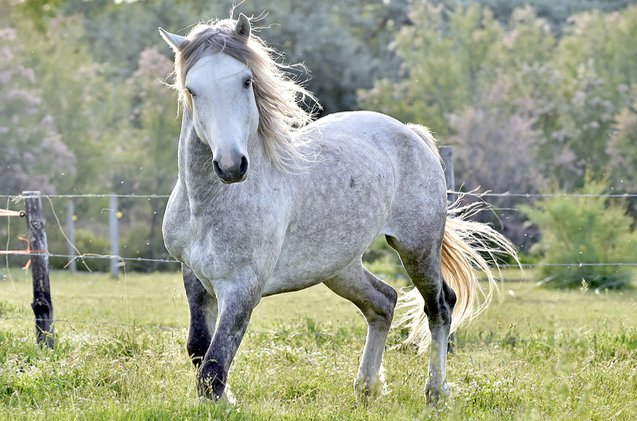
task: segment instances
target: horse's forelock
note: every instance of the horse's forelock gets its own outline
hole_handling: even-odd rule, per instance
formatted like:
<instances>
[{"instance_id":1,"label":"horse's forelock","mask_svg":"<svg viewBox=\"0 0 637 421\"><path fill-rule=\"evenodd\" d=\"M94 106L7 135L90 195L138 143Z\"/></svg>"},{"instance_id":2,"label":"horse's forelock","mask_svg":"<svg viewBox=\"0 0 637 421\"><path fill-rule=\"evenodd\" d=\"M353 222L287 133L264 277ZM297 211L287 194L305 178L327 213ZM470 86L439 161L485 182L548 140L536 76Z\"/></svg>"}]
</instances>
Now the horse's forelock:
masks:
<instances>
[{"instance_id":1,"label":"horse's forelock","mask_svg":"<svg viewBox=\"0 0 637 421\"><path fill-rule=\"evenodd\" d=\"M293 132L311 121L312 115L304 110L300 102L306 99L318 103L310 92L286 76L289 66L277 63L273 58L277 53L268 47L261 38L252 34L248 40L234 32L235 21L227 19L208 25L198 25L191 31L176 57L175 63L176 85L181 101L190 109L192 100L185 92L185 80L188 72L200 58L211 51L222 52L245 64L251 70L254 81L253 85L259 114L259 134L269 156L278 167L289 168L294 166L293 162L305 159L299 148Z\"/></svg>"},{"instance_id":2,"label":"horse's forelock","mask_svg":"<svg viewBox=\"0 0 637 421\"><path fill-rule=\"evenodd\" d=\"M211 51L223 52L244 63L248 64L250 57L250 50L246 44L245 40L234 33L227 20L217 22L214 26L201 24L196 26L190 33L176 56L175 67L177 88L188 106L190 106L187 95L183 95L184 93L186 76L195 63L205 55Z\"/></svg>"}]
</instances>

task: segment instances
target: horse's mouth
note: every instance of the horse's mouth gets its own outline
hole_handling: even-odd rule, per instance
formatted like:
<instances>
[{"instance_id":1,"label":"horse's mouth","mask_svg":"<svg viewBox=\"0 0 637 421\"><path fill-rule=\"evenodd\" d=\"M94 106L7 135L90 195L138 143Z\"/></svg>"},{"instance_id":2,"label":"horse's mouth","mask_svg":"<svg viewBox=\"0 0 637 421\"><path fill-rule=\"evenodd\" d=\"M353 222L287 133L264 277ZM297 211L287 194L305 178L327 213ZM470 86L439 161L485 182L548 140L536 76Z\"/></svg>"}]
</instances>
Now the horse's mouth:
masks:
<instances>
[{"instance_id":1,"label":"horse's mouth","mask_svg":"<svg viewBox=\"0 0 637 421\"><path fill-rule=\"evenodd\" d=\"M244 176L238 177L229 177L225 178L219 177L222 183L227 185L232 184L239 183L245 181L247 177L247 174L242 175Z\"/></svg>"}]
</instances>

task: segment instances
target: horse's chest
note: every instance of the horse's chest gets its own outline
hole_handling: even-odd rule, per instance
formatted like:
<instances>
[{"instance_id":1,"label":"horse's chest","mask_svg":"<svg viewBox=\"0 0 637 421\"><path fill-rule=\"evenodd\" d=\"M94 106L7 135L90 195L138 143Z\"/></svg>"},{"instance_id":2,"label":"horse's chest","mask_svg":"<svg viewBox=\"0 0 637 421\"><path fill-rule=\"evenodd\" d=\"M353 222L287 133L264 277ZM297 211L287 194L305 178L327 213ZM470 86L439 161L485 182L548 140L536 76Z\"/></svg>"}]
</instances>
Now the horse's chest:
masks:
<instances>
[{"instance_id":1,"label":"horse's chest","mask_svg":"<svg viewBox=\"0 0 637 421\"><path fill-rule=\"evenodd\" d=\"M246 204L240 211L224 208L200 214L193 214L177 206L167 208L164 226L164 237L167 249L171 255L191 268L202 281L229 279L243 274L258 275L270 272L276 261L276 257L284 231L284 226L277 230L272 220L272 213L251 209Z\"/></svg>"},{"instance_id":2,"label":"horse's chest","mask_svg":"<svg viewBox=\"0 0 637 421\"><path fill-rule=\"evenodd\" d=\"M249 259L245 246L241 247L236 241L225 241L226 237L223 222L205 221L192 217L187 222L183 223L167 235L171 238L167 242L172 242L169 252L192 269L200 279L212 280L227 277L232 273L235 268L246 264Z\"/></svg>"},{"instance_id":3,"label":"horse's chest","mask_svg":"<svg viewBox=\"0 0 637 421\"><path fill-rule=\"evenodd\" d=\"M165 212L162 227L162 232L165 246L170 255L178 260L183 261L182 257L187 244L187 237L189 229L190 213L188 209L176 202L175 198L171 196Z\"/></svg>"}]
</instances>

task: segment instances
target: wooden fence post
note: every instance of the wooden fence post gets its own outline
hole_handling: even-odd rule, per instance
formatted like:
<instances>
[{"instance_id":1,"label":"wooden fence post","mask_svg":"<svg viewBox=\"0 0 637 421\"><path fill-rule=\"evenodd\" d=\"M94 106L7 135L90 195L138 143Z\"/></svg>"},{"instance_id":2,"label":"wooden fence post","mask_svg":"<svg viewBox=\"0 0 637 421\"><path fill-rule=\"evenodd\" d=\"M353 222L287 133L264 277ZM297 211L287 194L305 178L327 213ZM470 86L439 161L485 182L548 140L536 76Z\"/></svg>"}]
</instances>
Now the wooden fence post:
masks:
<instances>
[{"instance_id":1,"label":"wooden fence post","mask_svg":"<svg viewBox=\"0 0 637 421\"><path fill-rule=\"evenodd\" d=\"M457 197L455 193L455 176L454 171L453 150L453 146L442 146L438 148L443 162L443 166L448 193L447 197L449 202L454 203Z\"/></svg>"},{"instance_id":2,"label":"wooden fence post","mask_svg":"<svg viewBox=\"0 0 637 421\"><path fill-rule=\"evenodd\" d=\"M75 273L77 269L75 246L76 239L75 237L74 204L73 199L69 199L67 203L67 213L66 226L69 244L67 250L70 257L69 265L69 269L71 273Z\"/></svg>"},{"instance_id":3,"label":"wooden fence post","mask_svg":"<svg viewBox=\"0 0 637 421\"><path fill-rule=\"evenodd\" d=\"M119 240L118 217L118 198L114 193L110 197L110 212L109 223L111 247L111 263L110 267L111 271L111 275L113 278L117 278L119 274Z\"/></svg>"},{"instance_id":4,"label":"wooden fence post","mask_svg":"<svg viewBox=\"0 0 637 421\"><path fill-rule=\"evenodd\" d=\"M26 191L21 194L25 200L25 209L30 249L32 253L30 257L33 282L33 292L34 298L32 306L35 315L36 331L36 339L38 344L44 344L50 348L54 347L53 306L50 291L48 246L45 228L45 220L43 215L40 195L40 191Z\"/></svg>"}]
</instances>

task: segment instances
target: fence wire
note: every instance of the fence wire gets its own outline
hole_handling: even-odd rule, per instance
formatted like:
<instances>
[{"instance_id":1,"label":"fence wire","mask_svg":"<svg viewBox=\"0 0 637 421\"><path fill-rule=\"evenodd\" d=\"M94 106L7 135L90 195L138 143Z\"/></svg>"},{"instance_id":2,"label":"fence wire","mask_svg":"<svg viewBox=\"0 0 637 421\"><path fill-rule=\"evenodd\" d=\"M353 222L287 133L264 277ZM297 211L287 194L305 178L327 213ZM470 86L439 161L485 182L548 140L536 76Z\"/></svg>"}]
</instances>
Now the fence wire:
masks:
<instances>
[{"instance_id":1,"label":"fence wire","mask_svg":"<svg viewBox=\"0 0 637 421\"><path fill-rule=\"evenodd\" d=\"M514 192L495 192L487 191L480 193L476 192L456 191L448 190L449 194L483 197L492 197L505 198L509 197L532 198L561 197L588 198L637 198L637 193L604 193L598 194L576 193L536 193ZM104 193L89 193L87 194L40 194L39 197L44 198L54 199L93 198L108 198L112 197L123 198L150 199L166 199L171 196L168 194L126 194ZM11 195L3 194L0 198L19 200L26 196L21 194Z\"/></svg>"},{"instance_id":2,"label":"fence wire","mask_svg":"<svg viewBox=\"0 0 637 421\"><path fill-rule=\"evenodd\" d=\"M145 262L182 264L177 259L163 258L126 257L117 255L87 253L79 255L59 254L55 253L35 252L26 253L23 251L8 251L1 254L12 254L24 256L47 255L50 257L65 258L70 260L111 259L115 259L125 262ZM512 264L508 263L498 264L497 267L502 269L509 268L527 268L550 267L637 267L637 262L610 262L606 263L596 262L573 262L571 263L528 263ZM396 267L403 267L400 265L392 265Z\"/></svg>"},{"instance_id":3,"label":"fence wire","mask_svg":"<svg viewBox=\"0 0 637 421\"><path fill-rule=\"evenodd\" d=\"M52 258L62 258L68 260L67 268L72 261L99 260L97 259L111 260L116 259L124 269L124 276L126 277L125 262L139 262L173 264L180 264L180 262L172 258L138 257L129 257L112 254L83 253L76 249L76 254L53 253L48 251L22 250L8 250L9 242L7 242L7 251L0 250L0 254L8 256L13 254L27 257L39 255L46 255ZM637 198L637 193L616 193L594 194L560 193L547 193L487 192L480 193L472 192L449 191L449 193L460 194L481 198L520 198L535 199L559 197L588 198L605 198L628 199ZM155 199L167 199L169 194L111 194L93 193L89 194L43 194L38 197L48 199L58 227L67 242L71 243L67 237L53 205L52 199L95 199L115 197L119 198L148 200ZM496 266L500 269L532 269L546 267L578 268L587 267L637 267L637 262L612 262L608 263L596 262L574 262L572 263L523 263L519 264L503 263ZM124 328L156 329L170 331L182 330L182 328L150 324L127 323L123 322L70 319L61 318L52 320L54 324L85 325ZM23 321L33 322L33 318L25 315L26 316L0 316L0 322ZM7 200L7 211L11 201L16 203L28 196L21 194L17 195L0 195L0 197ZM12 216L18 216L20 212L13 212ZM11 226L9 222L8 228L10 236ZM403 266L391 264L393 268ZM84 262L85 267L90 271L89 267ZM9 263L6 259L7 270Z\"/></svg>"},{"instance_id":4,"label":"fence wire","mask_svg":"<svg viewBox=\"0 0 637 421\"><path fill-rule=\"evenodd\" d=\"M473 191L469 192L455 191L450 190L448 193L484 198L488 197L503 198L541 198L562 197L585 198L637 198L637 193L609 193L595 194L573 193L531 193L509 192L495 192L487 191L480 193ZM46 254L50 257L69 259L69 263L73 260L106 259L116 259L121 262L137 262L160 263L179 264L180 262L171 258L131 257L109 254L79 253L75 255L34 251L27 253L23 250L3 250L0 254L7 255L17 255L30 256ZM513 264L499 264L498 268L521 268L556 267L637 267L637 262L612 262L608 263L594 262L575 262L571 263L537 263ZM89 198L89 199L114 197L132 199L168 199L170 194L126 194L104 193L88 193L86 194L40 194L39 197L49 199L66 199ZM14 195L0 195L0 198L7 199L7 203L12 200L17 202L32 195L22 193ZM64 235L64 230L51 203L53 212L58 223L58 227Z\"/></svg>"}]
</instances>

